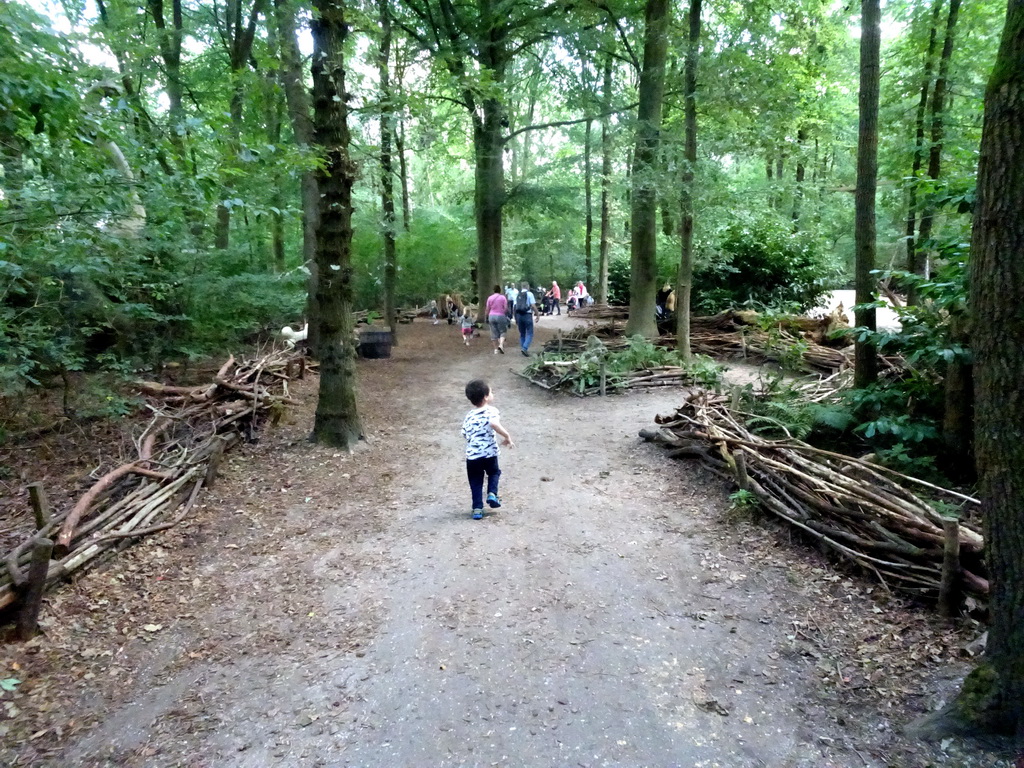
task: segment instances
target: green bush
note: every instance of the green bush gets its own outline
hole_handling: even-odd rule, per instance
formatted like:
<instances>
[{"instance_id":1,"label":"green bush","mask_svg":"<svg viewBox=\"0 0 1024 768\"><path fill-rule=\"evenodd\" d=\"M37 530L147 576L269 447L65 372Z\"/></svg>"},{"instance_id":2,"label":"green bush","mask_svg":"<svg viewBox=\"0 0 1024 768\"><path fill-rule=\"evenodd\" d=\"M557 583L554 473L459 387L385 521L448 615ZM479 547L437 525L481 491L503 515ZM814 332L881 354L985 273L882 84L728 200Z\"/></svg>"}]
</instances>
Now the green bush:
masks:
<instances>
[{"instance_id":1,"label":"green bush","mask_svg":"<svg viewBox=\"0 0 1024 768\"><path fill-rule=\"evenodd\" d=\"M792 231L784 223L768 219L762 219L751 224L735 225L727 229L718 249L720 257L695 271L693 301L695 311L711 314L731 307L746 306L783 308L794 305L802 311L813 307L826 292L838 286L840 281L838 268L820 251L818 243L808 234Z\"/></svg>"}]
</instances>

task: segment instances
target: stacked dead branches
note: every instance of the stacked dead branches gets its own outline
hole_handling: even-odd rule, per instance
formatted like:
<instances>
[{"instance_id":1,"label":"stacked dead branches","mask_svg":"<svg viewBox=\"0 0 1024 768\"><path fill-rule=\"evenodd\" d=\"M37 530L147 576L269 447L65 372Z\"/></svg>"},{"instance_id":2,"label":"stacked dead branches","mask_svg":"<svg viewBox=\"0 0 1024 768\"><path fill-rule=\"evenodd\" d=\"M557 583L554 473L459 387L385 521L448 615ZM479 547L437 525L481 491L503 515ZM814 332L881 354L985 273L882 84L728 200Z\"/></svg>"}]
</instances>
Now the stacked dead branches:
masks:
<instances>
[{"instance_id":1,"label":"stacked dead branches","mask_svg":"<svg viewBox=\"0 0 1024 768\"><path fill-rule=\"evenodd\" d=\"M35 504L37 532L5 555L5 568L0 571L0 611L15 603L26 585L26 570L35 544L52 539L55 545L45 578L46 586L98 562L101 558L123 548L140 537L175 526L187 517L203 487L211 485L222 453L243 439L250 439L262 420L279 418L285 405L295 403L287 394L292 368L300 359L292 352L275 350L261 358L240 362L230 357L207 384L200 386L171 386L142 380L135 385L146 397L153 418L135 442L135 455L101 475L71 508L54 513Z\"/></svg>"},{"instance_id":2,"label":"stacked dead branches","mask_svg":"<svg viewBox=\"0 0 1024 768\"><path fill-rule=\"evenodd\" d=\"M712 316L691 318L691 351L717 359L741 359L757 363L769 361L792 364L810 373L832 373L852 367L852 347L837 348L820 342L829 340L823 335L824 321L809 318L793 317L778 321L767 330L759 324L757 313L728 311ZM612 351L628 344L624 337L625 320L615 311L604 315L604 310L620 310L595 305L577 314L593 320L611 318L609 323L592 323L545 343L544 352L573 352L583 348L589 335L597 335ZM658 346L671 349L676 347L675 335L665 334L651 341ZM899 359L882 358L881 363L888 368L899 368Z\"/></svg>"},{"instance_id":3,"label":"stacked dead branches","mask_svg":"<svg viewBox=\"0 0 1024 768\"><path fill-rule=\"evenodd\" d=\"M544 360L529 368L526 372L515 372L543 389L564 391L580 396L600 395L634 389L671 386L680 387L694 382L692 373L679 366L657 366L625 372L612 372L605 370L602 384L602 372L600 368L581 366L580 360Z\"/></svg>"},{"instance_id":4,"label":"stacked dead branches","mask_svg":"<svg viewBox=\"0 0 1024 768\"><path fill-rule=\"evenodd\" d=\"M797 440L770 441L745 428L740 414L730 408L726 397L695 389L674 415L656 418L659 428L641 430L641 437L667 446L671 457L695 458L710 470L734 481L741 490L754 494L762 507L787 523L875 576L888 589L932 597L957 591L983 596L989 591L982 560L983 537L974 527L946 518L911 487L965 505L977 505L977 500L859 459L819 449Z\"/></svg>"}]
</instances>

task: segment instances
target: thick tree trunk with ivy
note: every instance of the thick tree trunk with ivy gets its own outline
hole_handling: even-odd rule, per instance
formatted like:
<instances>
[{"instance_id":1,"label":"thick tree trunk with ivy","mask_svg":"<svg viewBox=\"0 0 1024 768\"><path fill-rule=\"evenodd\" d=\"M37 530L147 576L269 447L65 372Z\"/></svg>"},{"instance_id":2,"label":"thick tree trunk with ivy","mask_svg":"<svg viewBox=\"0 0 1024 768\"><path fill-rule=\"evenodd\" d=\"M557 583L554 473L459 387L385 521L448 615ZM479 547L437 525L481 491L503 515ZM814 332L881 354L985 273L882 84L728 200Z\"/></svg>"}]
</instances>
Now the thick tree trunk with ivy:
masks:
<instances>
[{"instance_id":1,"label":"thick tree trunk with ivy","mask_svg":"<svg viewBox=\"0 0 1024 768\"><path fill-rule=\"evenodd\" d=\"M926 109L932 85L933 60L937 37L937 28L941 7L943 0L934 0L929 31L929 39L923 69L921 91L915 117L915 139L910 180L908 187L908 209L906 227L906 246L907 252L906 271L916 274L923 274L925 261L917 247L916 236L916 217L917 213L919 177L923 165ZM907 300L910 305L917 302L912 290Z\"/></svg>"},{"instance_id":2,"label":"thick tree trunk with ivy","mask_svg":"<svg viewBox=\"0 0 1024 768\"><path fill-rule=\"evenodd\" d=\"M955 32L960 4L960 0L951 0L947 20L945 38L932 97L930 112L930 138L927 173L934 186L941 174L941 161L944 141L945 97L948 86L949 69L954 43ZM923 276L927 276L927 252L920 249L930 247L937 207L932 199L928 199L922 209L916 245L915 272Z\"/></svg>"},{"instance_id":3,"label":"thick tree trunk with ivy","mask_svg":"<svg viewBox=\"0 0 1024 768\"><path fill-rule=\"evenodd\" d=\"M693 260L694 190L697 150L696 86L700 38L702 0L691 0L689 12L689 32L684 70L684 168L681 192L681 256L676 285L676 326L677 348L685 362L691 361L690 328L691 299L693 276Z\"/></svg>"},{"instance_id":4,"label":"thick tree trunk with ivy","mask_svg":"<svg viewBox=\"0 0 1024 768\"><path fill-rule=\"evenodd\" d=\"M354 167L349 155L344 59L344 43L348 32L343 4L338 0L317 0L311 29L314 43L313 65L314 141L323 152L324 162L318 173L318 183L321 195L319 225L317 231L317 259L320 275L316 297L319 306L320 370L319 396L312 436L313 441L337 447L350 448L363 436L356 406L354 325L352 314L353 268L351 260L352 214L351 202Z\"/></svg>"},{"instance_id":5,"label":"thick tree trunk with ivy","mask_svg":"<svg viewBox=\"0 0 1024 768\"><path fill-rule=\"evenodd\" d=\"M390 82L391 18L388 0L380 0L381 39L378 63L380 110L380 141L382 228L384 259L384 313L385 321L390 329L393 342L397 344L398 330L396 299L397 281L396 228L394 197L394 177L392 157L392 146L394 130L394 104L392 98Z\"/></svg>"},{"instance_id":6,"label":"thick tree trunk with ivy","mask_svg":"<svg viewBox=\"0 0 1024 768\"><path fill-rule=\"evenodd\" d=\"M999 53L987 89L971 247L969 307L972 319L971 333L974 361L976 430L975 445L990 583L988 642L983 663L966 679L962 691L947 709L927 722L922 730L933 737L952 732L998 732L1024 738L1024 514L1024 387L1024 261L1019 257L1024 249L1024 93L1024 0L1010 0Z\"/></svg>"},{"instance_id":7,"label":"thick tree trunk with ivy","mask_svg":"<svg viewBox=\"0 0 1024 768\"><path fill-rule=\"evenodd\" d=\"M859 126L855 206L855 273L856 301L859 306L872 302L875 298L873 271L876 257L876 210L880 52L880 15L879 0L862 0L860 58ZM867 341L857 341L855 347L855 387L862 388L874 383L877 377L877 357L875 345ZM874 331L876 327L876 313L874 307L855 311L855 324Z\"/></svg>"},{"instance_id":8,"label":"thick tree trunk with ivy","mask_svg":"<svg viewBox=\"0 0 1024 768\"><path fill-rule=\"evenodd\" d=\"M629 317L625 330L626 334L655 338L658 334L656 321L657 263L657 162L664 90L669 12L668 0L648 0L646 5L644 55L639 87L638 123L633 165L631 207L631 268Z\"/></svg>"},{"instance_id":9,"label":"thick tree trunk with ivy","mask_svg":"<svg viewBox=\"0 0 1024 768\"><path fill-rule=\"evenodd\" d=\"M602 153L600 231L598 278L598 301L603 304L608 304L608 279L611 237L610 203L611 199L612 149L610 122L613 59L610 53L604 58L602 96L604 107L604 113L601 124L601 149Z\"/></svg>"}]
</instances>

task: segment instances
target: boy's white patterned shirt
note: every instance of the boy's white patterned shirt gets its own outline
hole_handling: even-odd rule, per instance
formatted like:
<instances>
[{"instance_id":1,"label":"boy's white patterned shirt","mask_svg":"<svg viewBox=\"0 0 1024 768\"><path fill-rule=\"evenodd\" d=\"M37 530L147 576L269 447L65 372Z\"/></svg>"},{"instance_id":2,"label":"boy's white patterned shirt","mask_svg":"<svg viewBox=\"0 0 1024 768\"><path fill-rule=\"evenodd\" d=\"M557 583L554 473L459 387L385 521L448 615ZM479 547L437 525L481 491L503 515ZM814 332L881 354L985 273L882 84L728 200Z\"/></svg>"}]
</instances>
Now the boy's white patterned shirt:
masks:
<instances>
[{"instance_id":1,"label":"boy's white patterned shirt","mask_svg":"<svg viewBox=\"0 0 1024 768\"><path fill-rule=\"evenodd\" d=\"M499 455L499 449L491 422L499 418L499 411L492 406L485 406L468 412L464 420L462 428L462 435L466 441L466 456L467 460L489 457L495 457Z\"/></svg>"}]
</instances>

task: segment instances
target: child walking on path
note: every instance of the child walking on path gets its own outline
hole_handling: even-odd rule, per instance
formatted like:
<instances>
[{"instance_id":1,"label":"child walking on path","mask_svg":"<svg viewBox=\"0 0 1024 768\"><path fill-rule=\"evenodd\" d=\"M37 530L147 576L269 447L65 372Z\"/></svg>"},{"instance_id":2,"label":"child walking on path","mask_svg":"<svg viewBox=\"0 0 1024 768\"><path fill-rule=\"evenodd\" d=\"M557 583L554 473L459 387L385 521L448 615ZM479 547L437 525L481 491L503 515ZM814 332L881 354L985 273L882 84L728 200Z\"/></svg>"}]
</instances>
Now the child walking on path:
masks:
<instances>
[{"instance_id":1,"label":"child walking on path","mask_svg":"<svg viewBox=\"0 0 1024 768\"><path fill-rule=\"evenodd\" d=\"M472 518L480 520L483 516L483 479L487 475L487 505L492 508L498 508L502 506L498 493L498 484L501 473L498 462L499 450L495 434L502 436L502 445L514 447L511 436L500 423L498 410L491 405L494 399L493 392L485 381L477 379L469 382L465 388L466 395L474 407L465 417L462 428L462 435L466 441L466 465L472 500Z\"/></svg>"},{"instance_id":2,"label":"child walking on path","mask_svg":"<svg viewBox=\"0 0 1024 768\"><path fill-rule=\"evenodd\" d=\"M460 319L460 328L462 337L466 346L469 346L474 330L474 319L468 309L465 309Z\"/></svg>"}]
</instances>

